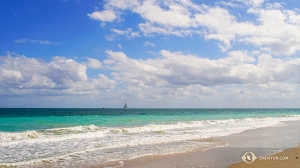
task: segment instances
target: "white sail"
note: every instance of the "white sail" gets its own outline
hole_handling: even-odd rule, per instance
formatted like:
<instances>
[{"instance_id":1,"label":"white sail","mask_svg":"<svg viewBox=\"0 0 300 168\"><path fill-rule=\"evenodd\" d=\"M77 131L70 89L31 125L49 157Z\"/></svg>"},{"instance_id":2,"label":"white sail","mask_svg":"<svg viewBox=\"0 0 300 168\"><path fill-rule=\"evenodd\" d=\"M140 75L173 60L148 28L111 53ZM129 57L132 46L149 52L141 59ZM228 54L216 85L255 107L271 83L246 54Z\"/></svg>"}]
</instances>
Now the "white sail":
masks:
<instances>
[{"instance_id":1,"label":"white sail","mask_svg":"<svg viewBox=\"0 0 300 168\"><path fill-rule=\"evenodd\" d=\"M127 103L125 103L124 108L125 110L127 107Z\"/></svg>"}]
</instances>

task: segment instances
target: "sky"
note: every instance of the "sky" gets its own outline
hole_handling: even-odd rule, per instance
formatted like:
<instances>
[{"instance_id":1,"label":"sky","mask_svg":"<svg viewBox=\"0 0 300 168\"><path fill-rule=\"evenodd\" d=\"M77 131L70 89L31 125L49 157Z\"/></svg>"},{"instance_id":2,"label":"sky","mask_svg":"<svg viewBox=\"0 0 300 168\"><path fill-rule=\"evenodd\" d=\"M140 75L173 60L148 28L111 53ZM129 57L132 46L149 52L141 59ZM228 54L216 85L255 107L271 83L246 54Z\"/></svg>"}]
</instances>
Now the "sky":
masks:
<instances>
[{"instance_id":1,"label":"sky","mask_svg":"<svg viewBox=\"0 0 300 168\"><path fill-rule=\"evenodd\" d=\"M296 0L230 0L226 1L208 0L91 0L53 0L49 1L31 0L0 1L0 107L67 108L121 108L126 101L129 108L295 108L300 107L300 3Z\"/></svg>"}]
</instances>

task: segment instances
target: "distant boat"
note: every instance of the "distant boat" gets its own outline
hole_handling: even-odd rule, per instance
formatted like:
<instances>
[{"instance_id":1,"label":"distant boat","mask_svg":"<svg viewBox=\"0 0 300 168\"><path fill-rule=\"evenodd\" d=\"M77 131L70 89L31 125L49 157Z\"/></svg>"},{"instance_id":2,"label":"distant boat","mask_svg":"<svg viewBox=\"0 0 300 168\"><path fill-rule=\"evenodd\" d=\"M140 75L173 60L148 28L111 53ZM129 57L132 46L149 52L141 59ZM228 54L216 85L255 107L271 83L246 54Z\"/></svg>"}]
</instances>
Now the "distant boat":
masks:
<instances>
[{"instance_id":1,"label":"distant boat","mask_svg":"<svg viewBox=\"0 0 300 168\"><path fill-rule=\"evenodd\" d=\"M124 109L127 109L127 104L125 102Z\"/></svg>"}]
</instances>

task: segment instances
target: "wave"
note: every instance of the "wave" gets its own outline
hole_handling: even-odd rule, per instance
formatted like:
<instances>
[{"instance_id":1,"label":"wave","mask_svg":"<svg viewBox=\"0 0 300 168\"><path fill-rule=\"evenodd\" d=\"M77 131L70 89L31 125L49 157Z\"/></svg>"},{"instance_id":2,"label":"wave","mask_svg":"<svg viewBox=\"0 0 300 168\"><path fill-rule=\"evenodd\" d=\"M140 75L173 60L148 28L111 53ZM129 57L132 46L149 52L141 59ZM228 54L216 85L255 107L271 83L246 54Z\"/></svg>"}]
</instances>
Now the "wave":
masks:
<instances>
[{"instance_id":1,"label":"wave","mask_svg":"<svg viewBox=\"0 0 300 168\"><path fill-rule=\"evenodd\" d=\"M0 146L2 142L13 142L17 143L22 141L31 142L33 143L39 141L43 142L48 141L58 141L77 138L93 138L106 136L114 134L126 134L135 133L135 134L147 132L155 132L159 133L170 132L181 132L179 131L189 132L190 130L195 131L202 129L207 129L205 132L209 134L211 128L208 126L217 126L232 127L232 130L239 130L240 133L245 130L275 125L285 121L300 120L300 115L284 115L281 117L251 118L238 119L216 120L210 120L194 121L182 122L166 124L151 124L143 126L131 127L101 127L93 125L93 124L86 126L65 127L34 131L14 132L0 132ZM227 133L238 133L235 131L230 131ZM211 136L207 136L208 139Z\"/></svg>"},{"instance_id":2,"label":"wave","mask_svg":"<svg viewBox=\"0 0 300 168\"><path fill-rule=\"evenodd\" d=\"M13 140L26 139L37 138L41 136L41 134L36 131L26 131L24 132L16 133L4 132L0 132L0 140L3 141L9 141Z\"/></svg>"},{"instance_id":3,"label":"wave","mask_svg":"<svg viewBox=\"0 0 300 168\"><path fill-rule=\"evenodd\" d=\"M83 132L92 131L96 131L101 129L101 127L96 126L93 124L86 126L79 126L71 127L59 128L55 128L51 129L41 130L41 132L50 133L62 133L77 132Z\"/></svg>"},{"instance_id":4,"label":"wave","mask_svg":"<svg viewBox=\"0 0 300 168\"><path fill-rule=\"evenodd\" d=\"M44 136L45 135L59 135L77 133L84 132L88 132L97 131L101 129L101 127L96 126L92 124L88 126L77 126L73 127L57 128L42 130L33 131L15 132L0 132L0 140L5 141L16 140L25 139L40 138Z\"/></svg>"},{"instance_id":5,"label":"wave","mask_svg":"<svg viewBox=\"0 0 300 168\"><path fill-rule=\"evenodd\" d=\"M204 147L208 149L213 147L223 145L217 142L205 141L207 139L239 133L246 130L270 126L283 125L285 121L300 120L300 115L291 115L291 116L257 118L234 119L220 120L213 120L193 121L164 124L151 124L142 126L130 127L103 127L92 125L50 129L34 131L30 131L10 133L0 132L0 168L2 163L14 166L24 165L24 167L29 167L36 162L41 163L45 161L57 164L68 162L67 160L74 162L74 157L79 162L78 165L86 165L89 163L81 163L81 161L90 161L103 163L107 161L126 159L155 154L162 154L173 153L192 150ZM52 167L63 167L66 165L60 165ZM10 150L6 150L8 146Z\"/></svg>"}]
</instances>

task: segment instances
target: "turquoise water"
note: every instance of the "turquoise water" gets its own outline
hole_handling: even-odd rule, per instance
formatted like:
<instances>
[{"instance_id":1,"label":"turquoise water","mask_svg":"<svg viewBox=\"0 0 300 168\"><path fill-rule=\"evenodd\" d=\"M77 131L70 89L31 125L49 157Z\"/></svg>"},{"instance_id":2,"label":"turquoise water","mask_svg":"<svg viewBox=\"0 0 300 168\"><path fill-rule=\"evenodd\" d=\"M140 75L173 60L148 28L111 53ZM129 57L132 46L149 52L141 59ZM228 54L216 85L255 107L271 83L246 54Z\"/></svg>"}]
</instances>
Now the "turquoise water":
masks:
<instances>
[{"instance_id":1,"label":"turquoise water","mask_svg":"<svg viewBox=\"0 0 300 168\"><path fill-rule=\"evenodd\" d=\"M93 125L105 127L119 127L123 126L127 127L134 126L141 126L151 124L166 124L171 123L191 121L214 120L239 119L244 118L278 117L286 115L300 115L300 109L0 109L0 132L14 132L30 130L39 130L64 127L72 127L80 125Z\"/></svg>"},{"instance_id":2,"label":"turquoise water","mask_svg":"<svg viewBox=\"0 0 300 168\"><path fill-rule=\"evenodd\" d=\"M197 149L205 149L214 148L225 144L206 140L216 137L234 134L247 130L277 125L277 126L284 125L284 121L300 121L300 109L0 109L0 165L22 167L80 167L93 166L113 161L121 161L133 158L150 155L159 155L177 153L191 151Z\"/></svg>"}]
</instances>

